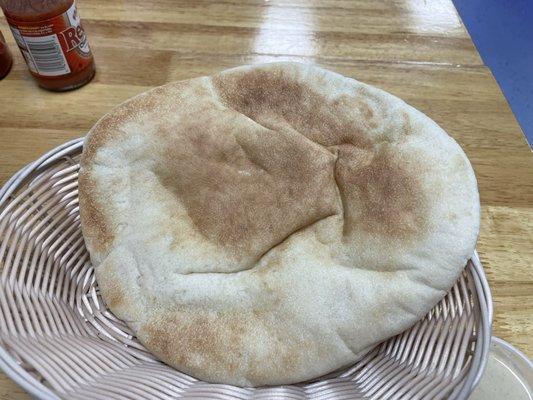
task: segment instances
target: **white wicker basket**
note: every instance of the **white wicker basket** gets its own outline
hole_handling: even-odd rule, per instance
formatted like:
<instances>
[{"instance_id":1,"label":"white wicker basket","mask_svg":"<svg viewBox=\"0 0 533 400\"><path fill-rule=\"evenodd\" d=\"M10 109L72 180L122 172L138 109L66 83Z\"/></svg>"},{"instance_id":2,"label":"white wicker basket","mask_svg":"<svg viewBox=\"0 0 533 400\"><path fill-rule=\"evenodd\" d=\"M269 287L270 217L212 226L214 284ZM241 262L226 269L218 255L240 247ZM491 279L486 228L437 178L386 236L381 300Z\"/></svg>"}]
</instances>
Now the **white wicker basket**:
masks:
<instances>
[{"instance_id":1,"label":"white wicker basket","mask_svg":"<svg viewBox=\"0 0 533 400\"><path fill-rule=\"evenodd\" d=\"M82 146L82 139L77 139L54 149L20 171L7 182L0 193L0 369L35 397L42 399L282 399L466 399L480 378L484 368L490 343L492 312L490 292L478 257L475 253L458 281L445 298L422 320L405 332L377 346L353 366L311 382L280 387L244 388L202 382L155 360L129 332L127 326L106 309L101 299L80 229L77 192L78 161Z\"/></svg>"}]
</instances>

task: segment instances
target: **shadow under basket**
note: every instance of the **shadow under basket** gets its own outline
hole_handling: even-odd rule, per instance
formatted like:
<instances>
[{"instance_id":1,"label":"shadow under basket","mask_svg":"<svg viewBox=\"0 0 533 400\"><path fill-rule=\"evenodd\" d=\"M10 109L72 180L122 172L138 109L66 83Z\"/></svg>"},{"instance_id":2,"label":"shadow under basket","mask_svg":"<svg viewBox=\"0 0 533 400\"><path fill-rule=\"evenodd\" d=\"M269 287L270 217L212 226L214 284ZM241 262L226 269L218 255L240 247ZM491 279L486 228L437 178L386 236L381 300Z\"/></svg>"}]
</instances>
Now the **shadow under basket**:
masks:
<instances>
[{"instance_id":1,"label":"shadow under basket","mask_svg":"<svg viewBox=\"0 0 533 400\"><path fill-rule=\"evenodd\" d=\"M80 227L78 200L78 163L84 141L80 138L59 146L24 168L11 178L0 191L0 369L37 399L49 399L283 399L466 399L480 379L487 359L491 333L492 309L490 291L476 252L454 286L439 304L410 329L376 346L351 367L307 383L275 387L245 388L201 382L156 360L133 336L126 325L107 310L100 295Z\"/></svg>"}]
</instances>

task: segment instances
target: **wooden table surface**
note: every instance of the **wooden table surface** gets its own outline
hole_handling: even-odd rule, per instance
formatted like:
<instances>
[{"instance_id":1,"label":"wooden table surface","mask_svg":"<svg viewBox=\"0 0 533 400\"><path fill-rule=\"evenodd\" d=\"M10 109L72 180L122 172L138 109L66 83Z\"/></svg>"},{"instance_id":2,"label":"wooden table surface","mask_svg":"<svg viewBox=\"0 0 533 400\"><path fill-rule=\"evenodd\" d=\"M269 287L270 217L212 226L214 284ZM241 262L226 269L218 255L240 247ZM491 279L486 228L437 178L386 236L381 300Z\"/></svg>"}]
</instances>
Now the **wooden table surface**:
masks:
<instances>
[{"instance_id":1,"label":"wooden table surface","mask_svg":"<svg viewBox=\"0 0 533 400\"><path fill-rule=\"evenodd\" d=\"M474 166L478 179L482 205L482 222L478 250L492 288L494 301L494 334L512 343L531 357L533 353L532 311L533 299L533 156L505 99L490 71L483 63L450 0L401 0L377 2L373 0L225 0L220 1L132 0L78 0L78 6L97 64L97 75L91 83L80 89L65 93L51 93L38 88L31 78L3 19L0 25L15 56L15 64L7 78L0 82L0 183L4 182L17 170L47 150L69 139L82 136L100 116L122 101L149 88L171 81L203 75L242 64L286 60L315 63L384 89L402 98L434 119L463 147ZM0 375L0 399L27 399L27 395L4 375Z\"/></svg>"}]
</instances>

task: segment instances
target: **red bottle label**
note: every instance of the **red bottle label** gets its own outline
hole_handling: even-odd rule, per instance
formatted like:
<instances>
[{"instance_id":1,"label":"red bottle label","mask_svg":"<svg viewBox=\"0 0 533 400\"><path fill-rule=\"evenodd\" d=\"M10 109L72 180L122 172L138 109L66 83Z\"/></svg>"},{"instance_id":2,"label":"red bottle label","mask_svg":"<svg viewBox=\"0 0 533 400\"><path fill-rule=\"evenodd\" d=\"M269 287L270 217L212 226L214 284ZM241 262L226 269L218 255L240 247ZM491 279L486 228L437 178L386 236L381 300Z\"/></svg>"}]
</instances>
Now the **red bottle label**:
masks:
<instances>
[{"instance_id":1,"label":"red bottle label","mask_svg":"<svg viewBox=\"0 0 533 400\"><path fill-rule=\"evenodd\" d=\"M47 20L34 22L21 22L8 17L7 20L19 47L31 72L39 76L63 76L83 70L91 61L92 55L74 2L71 7L62 14Z\"/></svg>"}]
</instances>

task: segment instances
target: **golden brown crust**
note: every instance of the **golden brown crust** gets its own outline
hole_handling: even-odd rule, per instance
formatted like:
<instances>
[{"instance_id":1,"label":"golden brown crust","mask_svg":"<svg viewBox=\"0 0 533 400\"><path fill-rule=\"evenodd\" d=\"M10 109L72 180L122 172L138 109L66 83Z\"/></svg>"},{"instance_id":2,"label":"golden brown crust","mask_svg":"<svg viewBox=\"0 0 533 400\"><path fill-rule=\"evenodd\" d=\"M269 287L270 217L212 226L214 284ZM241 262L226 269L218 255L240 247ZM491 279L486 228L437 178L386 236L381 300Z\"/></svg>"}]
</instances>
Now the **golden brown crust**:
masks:
<instances>
[{"instance_id":1,"label":"golden brown crust","mask_svg":"<svg viewBox=\"0 0 533 400\"><path fill-rule=\"evenodd\" d=\"M226 376L242 375L242 385L252 382L270 381L274 384L284 382L287 374L298 375L305 368L308 356L317 350L312 341L303 334L298 339L281 329L290 327L282 319L270 315L269 319L276 322L277 326L265 322L265 311L258 314L246 312L237 315L230 313L191 312L175 310L171 316L156 318L140 328L139 334L154 354L163 359L172 358L178 366L186 366L183 371L201 379L211 380L207 368L222 371ZM257 357L247 340L250 331L259 326L269 332L269 340L273 341L277 351L270 353L265 357ZM327 358L327 349L318 349L319 354L312 355ZM296 380L306 379L302 377Z\"/></svg>"},{"instance_id":2,"label":"golden brown crust","mask_svg":"<svg viewBox=\"0 0 533 400\"><path fill-rule=\"evenodd\" d=\"M416 173L403 167L404 160L395 155L396 148L389 144L387 135L384 140L372 140L371 132L378 127L386 112L378 111L382 106L381 98L373 95L362 85L355 94L341 94L329 105L313 87L295 79L281 70L275 72L252 69L249 73L215 77L214 83L225 105L278 132L282 132L286 129L304 135L330 151L336 152L334 173L328 174L329 184L317 182L312 184L316 188L337 185L344 210L344 232L349 235L355 230L362 229L389 237L404 240L414 240L425 231L424 223L427 219L427 200ZM302 171L310 161L298 159L299 150L307 148L299 143L290 149L280 149L280 154L292 154L297 162L282 166L293 172L299 181L313 175ZM410 115L402 111L405 136L411 133ZM356 114L356 118L339 117L346 109ZM336 213L333 206L328 215ZM332 199L328 199L332 205L336 202ZM260 154L269 154L265 150Z\"/></svg>"},{"instance_id":3,"label":"golden brown crust","mask_svg":"<svg viewBox=\"0 0 533 400\"><path fill-rule=\"evenodd\" d=\"M83 222L83 232L85 240L91 250L100 253L105 253L112 244L114 239L114 235L113 228L109 220L106 216L105 208L102 204L97 195L98 191L97 187L92 180L90 172L83 170L79 172L79 190L78 194L80 206L80 216Z\"/></svg>"},{"instance_id":4,"label":"golden brown crust","mask_svg":"<svg viewBox=\"0 0 533 400\"><path fill-rule=\"evenodd\" d=\"M405 163L398 155L392 146L386 144L380 146L376 151L363 153L352 149L340 148L336 171L336 177L345 206L345 234L350 235L355 231L366 231L370 233L404 241L410 241L419 239L425 235L428 221L428 200L418 176L406 168Z\"/></svg>"}]
</instances>

